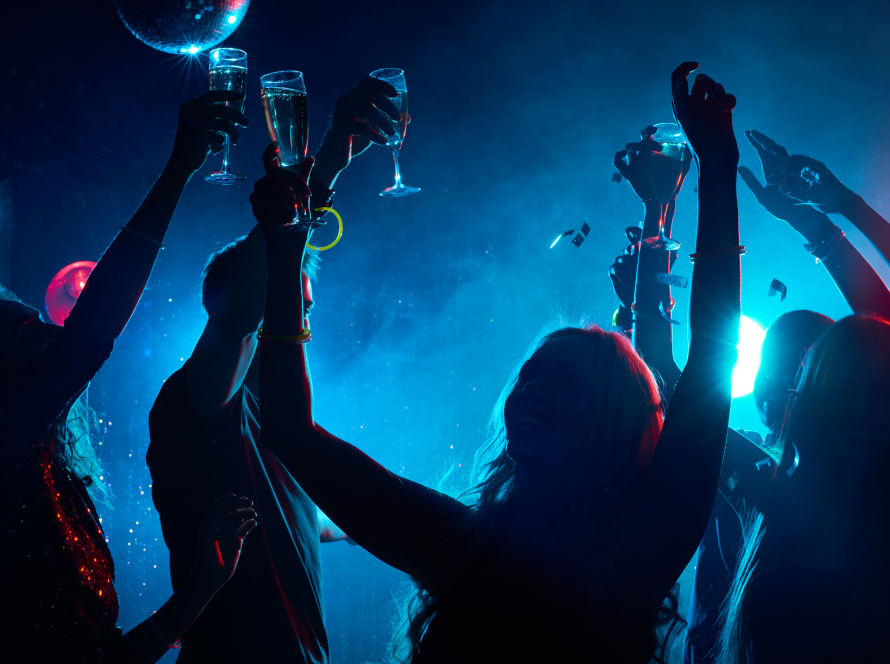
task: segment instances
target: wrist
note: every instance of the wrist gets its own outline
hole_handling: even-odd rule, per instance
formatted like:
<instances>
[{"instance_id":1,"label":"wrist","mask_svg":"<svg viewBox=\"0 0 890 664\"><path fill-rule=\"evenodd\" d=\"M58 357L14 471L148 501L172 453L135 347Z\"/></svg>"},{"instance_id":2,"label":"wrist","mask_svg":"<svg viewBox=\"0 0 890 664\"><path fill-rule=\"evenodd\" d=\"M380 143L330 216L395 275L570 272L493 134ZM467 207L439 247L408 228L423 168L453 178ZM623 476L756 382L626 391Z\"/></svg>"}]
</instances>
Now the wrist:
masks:
<instances>
[{"instance_id":1,"label":"wrist","mask_svg":"<svg viewBox=\"0 0 890 664\"><path fill-rule=\"evenodd\" d=\"M162 172L161 176L176 182L180 182L184 186L194 174L197 169L192 169L184 165L172 154Z\"/></svg>"},{"instance_id":2,"label":"wrist","mask_svg":"<svg viewBox=\"0 0 890 664\"><path fill-rule=\"evenodd\" d=\"M198 564L195 567L177 591L193 601L202 605L206 605L214 596L222 586L210 572L205 572Z\"/></svg>"},{"instance_id":3,"label":"wrist","mask_svg":"<svg viewBox=\"0 0 890 664\"><path fill-rule=\"evenodd\" d=\"M325 189L332 189L335 182L339 175L345 168L348 164L348 155L346 160L343 159L342 150L338 151L332 147L326 137L318 151L315 158L315 165L310 175L309 187L312 189L312 184L316 183L320 185ZM349 148L346 148L347 156Z\"/></svg>"},{"instance_id":4,"label":"wrist","mask_svg":"<svg viewBox=\"0 0 890 664\"><path fill-rule=\"evenodd\" d=\"M855 221L858 211L864 207L868 207L863 198L845 187L844 189L845 193L840 197L837 212L851 221Z\"/></svg>"}]
</instances>

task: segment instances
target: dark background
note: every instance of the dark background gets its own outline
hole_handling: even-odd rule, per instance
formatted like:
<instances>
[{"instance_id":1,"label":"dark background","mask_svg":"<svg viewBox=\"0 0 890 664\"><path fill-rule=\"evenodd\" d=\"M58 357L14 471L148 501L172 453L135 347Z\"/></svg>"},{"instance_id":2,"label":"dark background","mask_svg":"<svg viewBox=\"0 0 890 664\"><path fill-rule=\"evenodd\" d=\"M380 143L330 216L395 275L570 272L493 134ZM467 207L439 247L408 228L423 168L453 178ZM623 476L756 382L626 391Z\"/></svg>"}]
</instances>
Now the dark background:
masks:
<instances>
[{"instance_id":1,"label":"dark background","mask_svg":"<svg viewBox=\"0 0 890 664\"><path fill-rule=\"evenodd\" d=\"M347 227L341 245L324 255L313 317L312 366L321 423L404 475L425 482L454 463L464 469L483 438L486 419L512 364L541 326L560 311L607 324L617 304L607 276L608 266L626 245L623 230L641 219L642 210L627 184L610 182L612 155L649 123L670 121L669 75L679 62L694 59L740 100L735 115L744 164L759 169L740 132L756 127L795 151L815 155L881 212L888 202L886 63L890 54L890 27L885 3L535 2L368 3L253 0L241 27L224 43L249 52L248 128L231 154L232 168L250 179L229 189L194 179L183 196L142 304L142 333L131 324L112 359L90 387L90 403L103 414L105 459L116 500L113 511L102 510L116 564L123 628L131 628L170 595L167 554L150 500L150 478L145 463L148 410L164 379L186 360L206 320L198 301L199 273L208 254L254 226L246 196L262 171L259 155L268 142L259 101L259 75L286 68L304 71L310 104L310 151L317 149L335 99L375 68L405 68L413 117L402 152L403 179L423 192L407 199L381 199L376 192L393 182L390 151L372 147L338 180L336 204ZM0 31L0 172L12 176L14 225L10 288L38 307L54 273L72 261L97 259L163 167L173 140L178 105L207 89L206 58L170 56L137 42L120 21L112 3L18 3L8 3ZM836 318L849 313L836 290L791 229L767 215L740 182L743 259L743 312L765 327L783 311L809 307ZM356 547L339 544L322 547L332 662L362 662L380 654L389 635L388 606L403 577ZM681 195L673 235L684 244L675 271L688 276L695 221L694 172ZM684 362L688 291L675 289L678 363ZM554 236L587 220L594 230L580 249L564 241L549 250ZM735 401L732 425L761 429L749 397ZM862 236L841 219L840 225L871 260L876 256ZM788 299L766 298L773 277L788 284ZM218 169L218 157L211 157L202 172Z\"/></svg>"}]
</instances>

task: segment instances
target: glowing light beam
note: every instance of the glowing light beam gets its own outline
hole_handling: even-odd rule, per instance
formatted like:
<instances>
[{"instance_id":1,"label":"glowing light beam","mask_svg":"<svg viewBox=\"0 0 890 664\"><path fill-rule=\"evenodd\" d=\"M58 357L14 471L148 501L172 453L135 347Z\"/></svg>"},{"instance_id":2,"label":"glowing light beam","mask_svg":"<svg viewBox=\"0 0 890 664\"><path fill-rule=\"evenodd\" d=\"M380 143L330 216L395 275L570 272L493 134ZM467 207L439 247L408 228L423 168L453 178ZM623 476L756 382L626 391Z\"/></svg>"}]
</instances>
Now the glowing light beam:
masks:
<instances>
[{"instance_id":1,"label":"glowing light beam","mask_svg":"<svg viewBox=\"0 0 890 664\"><path fill-rule=\"evenodd\" d=\"M742 315L739 328L738 360L733 370L732 379L732 397L737 398L748 394L753 391L755 378L760 366L762 345L765 335L765 330L757 323L749 317Z\"/></svg>"}]
</instances>

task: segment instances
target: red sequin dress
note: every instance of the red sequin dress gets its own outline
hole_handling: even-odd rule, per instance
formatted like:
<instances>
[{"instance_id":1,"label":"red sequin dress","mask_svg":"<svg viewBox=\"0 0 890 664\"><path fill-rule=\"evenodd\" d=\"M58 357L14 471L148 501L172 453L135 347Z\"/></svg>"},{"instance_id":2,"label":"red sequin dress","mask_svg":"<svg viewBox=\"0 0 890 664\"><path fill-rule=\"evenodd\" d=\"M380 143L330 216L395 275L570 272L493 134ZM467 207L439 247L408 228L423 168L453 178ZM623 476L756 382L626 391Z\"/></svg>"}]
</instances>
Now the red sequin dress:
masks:
<instances>
[{"instance_id":1,"label":"red sequin dress","mask_svg":"<svg viewBox=\"0 0 890 664\"><path fill-rule=\"evenodd\" d=\"M46 351L32 361L24 373L0 387L0 493L3 497L3 517L0 532L0 563L2 567L2 624L7 648L17 652L17 661L108 662L122 635L116 624L119 606L115 589L113 563L97 513L82 480L69 474L54 457L53 425L66 414L110 354L114 344L99 341L72 315Z\"/></svg>"}]
</instances>

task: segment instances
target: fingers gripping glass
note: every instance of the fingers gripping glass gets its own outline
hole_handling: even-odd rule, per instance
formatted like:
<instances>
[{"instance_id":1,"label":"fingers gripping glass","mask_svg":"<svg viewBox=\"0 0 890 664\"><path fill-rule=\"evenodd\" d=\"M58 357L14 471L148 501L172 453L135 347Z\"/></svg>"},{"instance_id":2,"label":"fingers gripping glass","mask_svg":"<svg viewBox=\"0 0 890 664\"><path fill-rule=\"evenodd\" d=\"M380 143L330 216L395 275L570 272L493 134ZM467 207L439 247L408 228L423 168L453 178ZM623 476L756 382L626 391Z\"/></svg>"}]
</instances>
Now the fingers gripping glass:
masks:
<instances>
[{"instance_id":1,"label":"fingers gripping glass","mask_svg":"<svg viewBox=\"0 0 890 664\"><path fill-rule=\"evenodd\" d=\"M209 68L210 80L210 90L230 90L244 94L246 89L247 73L247 55L244 51L237 49L220 48L211 51ZM221 170L207 175L204 180L212 183L230 185L243 182L246 176L229 171L229 155L230 143L227 133L224 138L223 159ZM242 113L244 109L244 100L237 102L223 102L228 106L235 108Z\"/></svg>"},{"instance_id":2,"label":"fingers gripping glass","mask_svg":"<svg viewBox=\"0 0 890 664\"><path fill-rule=\"evenodd\" d=\"M402 184L399 165L399 155L401 146L405 136L408 120L408 95L404 72L400 69L389 68L373 71L370 76L377 79L385 81L394 87L398 93L398 98L393 102L401 115L401 120L392 124L395 134L388 136L386 145L392 149L395 168L395 184L381 191L380 195L384 197L400 197L415 194L421 190L417 187L407 186Z\"/></svg>"},{"instance_id":3,"label":"fingers gripping glass","mask_svg":"<svg viewBox=\"0 0 890 664\"><path fill-rule=\"evenodd\" d=\"M298 71L289 70L267 74L261 77L261 96L267 128L271 141L278 141L279 161L281 167L299 174L308 151L308 102L303 74ZM299 209L297 217L290 223L283 226L278 230L304 231L326 224L322 219L311 219L308 207Z\"/></svg>"},{"instance_id":4,"label":"fingers gripping glass","mask_svg":"<svg viewBox=\"0 0 890 664\"><path fill-rule=\"evenodd\" d=\"M684 162L688 159L688 147L679 125L672 123L663 123L654 125L657 130L652 139L662 145L662 151L649 153L649 173L655 197L660 205L660 215L657 236L642 239L651 249L666 251L677 250L681 244L665 235L666 212L669 204L678 193L683 181Z\"/></svg>"}]
</instances>

